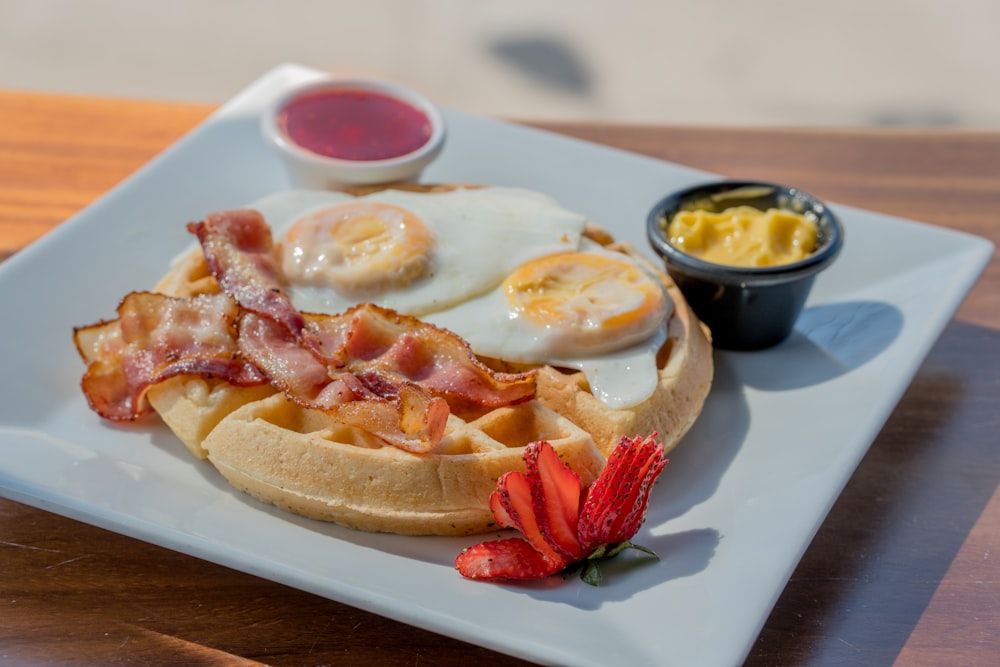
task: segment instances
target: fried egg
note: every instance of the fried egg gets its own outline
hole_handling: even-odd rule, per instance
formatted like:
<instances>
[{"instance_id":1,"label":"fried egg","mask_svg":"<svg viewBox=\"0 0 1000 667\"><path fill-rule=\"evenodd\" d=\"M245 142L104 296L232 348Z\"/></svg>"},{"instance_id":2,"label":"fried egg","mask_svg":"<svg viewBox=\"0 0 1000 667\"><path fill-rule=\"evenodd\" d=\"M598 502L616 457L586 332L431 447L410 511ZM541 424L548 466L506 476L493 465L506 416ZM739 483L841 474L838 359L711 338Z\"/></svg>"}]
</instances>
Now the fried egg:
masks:
<instances>
[{"instance_id":1,"label":"fried egg","mask_svg":"<svg viewBox=\"0 0 1000 667\"><path fill-rule=\"evenodd\" d=\"M381 191L361 197L326 191L289 191L276 194L249 205L259 211L274 230L290 298L299 311L336 313L360 302L371 302L415 317L439 311L490 291L520 264L545 255L577 249L586 219L557 205L551 198L531 191L509 188L475 188L440 192Z\"/></svg>"},{"instance_id":2,"label":"fried egg","mask_svg":"<svg viewBox=\"0 0 1000 667\"><path fill-rule=\"evenodd\" d=\"M667 323L673 305L663 285L628 257L583 240L580 252L552 255L533 260L519 267L495 290L447 310L429 315L423 319L456 332L468 341L477 354L503 360L576 369L584 372L594 395L610 408L625 408L639 404L652 394L659 379L656 354L667 338Z\"/></svg>"},{"instance_id":3,"label":"fried egg","mask_svg":"<svg viewBox=\"0 0 1000 667\"><path fill-rule=\"evenodd\" d=\"M326 191L291 191L276 194L249 205L263 215L274 231L289 296L299 311L337 313L361 302L373 302L448 329L463 337L478 355L515 362L550 365L584 371L594 395L611 408L631 407L651 396L658 381L657 352L664 342L672 304L662 283L627 255L607 250L582 236L586 220L539 193L519 189L490 187L437 192L382 191L361 197Z\"/></svg>"}]
</instances>

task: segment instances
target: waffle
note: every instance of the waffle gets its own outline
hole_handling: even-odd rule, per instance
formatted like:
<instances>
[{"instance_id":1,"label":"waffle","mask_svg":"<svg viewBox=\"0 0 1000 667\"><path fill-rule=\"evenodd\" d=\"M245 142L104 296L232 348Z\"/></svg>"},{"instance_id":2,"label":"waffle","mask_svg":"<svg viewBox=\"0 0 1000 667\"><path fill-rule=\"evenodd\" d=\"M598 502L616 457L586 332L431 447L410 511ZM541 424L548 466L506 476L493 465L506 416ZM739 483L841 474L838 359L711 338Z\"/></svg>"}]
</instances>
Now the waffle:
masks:
<instances>
[{"instance_id":1,"label":"waffle","mask_svg":"<svg viewBox=\"0 0 1000 667\"><path fill-rule=\"evenodd\" d=\"M497 409L469 422L451 415L445 437L432 455L415 455L391 446L384 446L367 433L340 425L317 411L303 410L279 394L246 404L221 421L203 443L209 459L233 486L257 498L296 513L358 529L406 534L471 534L494 528L493 516L485 501L496 487L496 479L505 472L522 467L522 449L532 439L544 438L584 479L593 480L603 466L603 460L587 433L537 401Z\"/></svg>"},{"instance_id":2,"label":"waffle","mask_svg":"<svg viewBox=\"0 0 1000 667\"><path fill-rule=\"evenodd\" d=\"M443 440L430 454L413 454L388 445L360 429L345 426L324 412L303 408L269 387L238 388L219 381L182 377L152 387L147 397L159 416L196 457L209 460L234 487L258 499L292 512L362 530L412 534L461 535L485 532L496 527L487 502L499 476L509 470L523 469L522 448L531 441L545 439L587 484L602 470L606 456L621 435L647 435L655 431L667 451L677 444L700 413L712 379L712 352L708 333L691 312L678 289L666 275L650 266L667 286L675 306L668 327L668 339L658 354L660 382L653 395L641 405L622 410L609 409L592 395L584 373L540 366L535 400L478 414L451 414ZM176 297L219 290L198 249L179 261L157 286L155 290ZM593 227L587 236L644 261L630 246L613 244L607 234ZM482 361L497 370L522 370L495 358Z\"/></svg>"}]
</instances>

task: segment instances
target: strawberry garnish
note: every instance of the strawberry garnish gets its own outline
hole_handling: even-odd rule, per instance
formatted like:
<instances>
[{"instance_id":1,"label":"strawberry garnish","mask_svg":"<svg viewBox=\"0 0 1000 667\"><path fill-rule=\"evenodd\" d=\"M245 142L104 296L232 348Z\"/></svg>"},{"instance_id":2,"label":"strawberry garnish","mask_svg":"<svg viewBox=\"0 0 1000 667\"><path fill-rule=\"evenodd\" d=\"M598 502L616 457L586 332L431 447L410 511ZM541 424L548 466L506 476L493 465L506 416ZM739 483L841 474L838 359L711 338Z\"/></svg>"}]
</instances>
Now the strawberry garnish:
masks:
<instances>
[{"instance_id":1,"label":"strawberry garnish","mask_svg":"<svg viewBox=\"0 0 1000 667\"><path fill-rule=\"evenodd\" d=\"M633 544L631 540L645 519L650 490L666 463L662 446L654 440L655 434L647 439L622 437L610 456L604 470L593 484L584 490L577 474L559 459L554 449L545 441L530 443L525 450L525 473L514 471L503 475L490 499L490 506L499 525L517 529L524 536L482 543L463 551L454 563L465 577L480 579L526 579L541 578L582 565L581 577L593 586L600 582L599 562L631 548L655 555L646 548Z\"/></svg>"},{"instance_id":2,"label":"strawberry garnish","mask_svg":"<svg viewBox=\"0 0 1000 667\"><path fill-rule=\"evenodd\" d=\"M517 471L513 471L504 474L498 481L498 489L491 494L498 497L498 502L514 528L520 532L536 551L543 555L546 560L559 561L563 558L550 544L543 534L535 507L531 482L526 475ZM505 517L501 516L498 523Z\"/></svg>"},{"instance_id":3,"label":"strawberry garnish","mask_svg":"<svg viewBox=\"0 0 1000 667\"><path fill-rule=\"evenodd\" d=\"M554 449L547 444L528 448L525 454L526 470L525 476L530 484L533 508L542 535L549 547L567 562L575 562L587 555L580 544L577 535L581 497L580 477L559 459Z\"/></svg>"},{"instance_id":4,"label":"strawberry garnish","mask_svg":"<svg viewBox=\"0 0 1000 667\"><path fill-rule=\"evenodd\" d=\"M628 540L633 536L644 521L651 487L667 462L663 457L662 446L651 438L630 440L627 447L618 446L613 450L599 479L589 488L581 513L578 530L580 540L585 550L589 552L603 544L617 544Z\"/></svg>"},{"instance_id":5,"label":"strawberry garnish","mask_svg":"<svg viewBox=\"0 0 1000 667\"><path fill-rule=\"evenodd\" d=\"M517 580L541 578L556 573L565 566L560 560L549 561L527 541L519 538L509 538L479 544L462 551L456 559L455 564L465 577L476 579L508 579Z\"/></svg>"}]
</instances>

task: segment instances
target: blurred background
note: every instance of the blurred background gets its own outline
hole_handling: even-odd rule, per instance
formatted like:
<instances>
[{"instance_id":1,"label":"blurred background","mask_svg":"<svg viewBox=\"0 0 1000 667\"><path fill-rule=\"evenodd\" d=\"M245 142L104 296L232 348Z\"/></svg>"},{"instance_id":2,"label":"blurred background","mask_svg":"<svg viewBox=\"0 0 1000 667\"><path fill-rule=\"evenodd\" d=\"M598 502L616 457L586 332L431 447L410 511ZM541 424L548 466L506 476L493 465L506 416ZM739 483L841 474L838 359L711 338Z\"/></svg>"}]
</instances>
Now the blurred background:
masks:
<instances>
[{"instance_id":1,"label":"blurred background","mask_svg":"<svg viewBox=\"0 0 1000 667\"><path fill-rule=\"evenodd\" d=\"M445 0L0 0L0 88L220 103L277 63L295 62L340 73L373 75L412 85L442 105L483 115L526 120L556 119L700 125L789 126L877 126L985 128L1000 127L1000 2L993 0L506 0L499 2Z\"/></svg>"}]
</instances>

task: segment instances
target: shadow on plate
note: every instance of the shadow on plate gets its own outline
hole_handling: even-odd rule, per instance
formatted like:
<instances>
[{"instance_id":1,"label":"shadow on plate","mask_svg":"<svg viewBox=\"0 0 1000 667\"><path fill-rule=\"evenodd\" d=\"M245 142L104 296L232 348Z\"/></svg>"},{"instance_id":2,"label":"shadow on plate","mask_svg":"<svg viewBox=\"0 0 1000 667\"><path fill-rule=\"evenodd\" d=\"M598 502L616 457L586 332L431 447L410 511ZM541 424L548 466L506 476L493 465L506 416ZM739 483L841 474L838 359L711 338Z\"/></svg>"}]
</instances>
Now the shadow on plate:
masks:
<instances>
[{"instance_id":1,"label":"shadow on plate","mask_svg":"<svg viewBox=\"0 0 1000 667\"><path fill-rule=\"evenodd\" d=\"M715 373L712 388L701 414L691 429L669 456L670 461L660 478L652 494L647 524L656 526L680 516L712 496L745 440L750 424L749 408L742 386L732 368L721 354L716 354Z\"/></svg>"},{"instance_id":2,"label":"shadow on plate","mask_svg":"<svg viewBox=\"0 0 1000 667\"><path fill-rule=\"evenodd\" d=\"M878 302L850 302L810 308L803 312L792 338L771 350L749 353L717 352L715 356L715 375L712 389L701 415L677 448L669 454L671 461L661 478L651 502L648 525L659 525L680 516L712 496L743 444L750 426L751 416L745 392L746 387L775 391L797 389L831 379L862 365L886 349L898 335L903 321L901 313L893 307Z\"/></svg>"},{"instance_id":3,"label":"shadow on plate","mask_svg":"<svg viewBox=\"0 0 1000 667\"><path fill-rule=\"evenodd\" d=\"M902 313L895 307L885 303L872 301L851 301L808 308L801 314L793 334L783 343L768 350L749 353L725 353L738 367L739 380L745 385L767 391L788 391L819 384L861 367L889 347L901 331L904 319Z\"/></svg>"},{"instance_id":4,"label":"shadow on plate","mask_svg":"<svg viewBox=\"0 0 1000 667\"><path fill-rule=\"evenodd\" d=\"M627 550L612 559L601 563L602 580L599 587L592 587L579 580L579 570L538 580L513 581L497 583L471 582L479 586L500 586L511 591L516 591L545 602L565 604L576 608L590 611L597 610L607 603L628 600L638 593L670 581L693 575L705 569L712 558L721 538L714 529L695 529L652 537L644 527L634 539L635 543L652 550L659 558L636 550Z\"/></svg>"}]
</instances>

